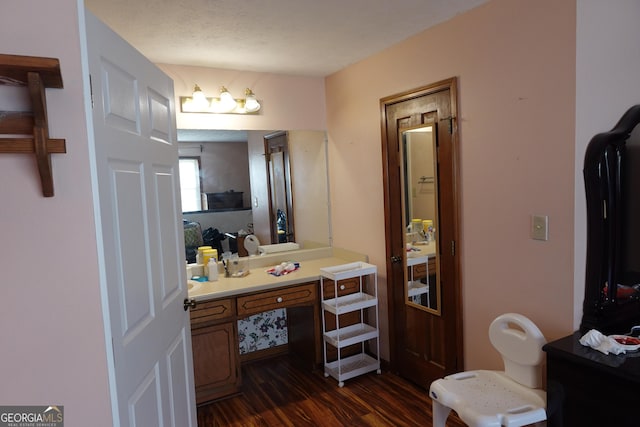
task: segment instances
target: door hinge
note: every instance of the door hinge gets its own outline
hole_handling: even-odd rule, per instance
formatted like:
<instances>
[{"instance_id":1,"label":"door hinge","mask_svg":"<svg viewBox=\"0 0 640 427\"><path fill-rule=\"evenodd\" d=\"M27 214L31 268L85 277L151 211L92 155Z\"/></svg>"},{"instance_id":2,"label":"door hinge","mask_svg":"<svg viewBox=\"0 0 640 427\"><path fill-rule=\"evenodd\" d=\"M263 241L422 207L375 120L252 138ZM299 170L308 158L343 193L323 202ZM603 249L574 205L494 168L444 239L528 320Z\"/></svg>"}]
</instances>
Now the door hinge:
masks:
<instances>
[{"instance_id":1,"label":"door hinge","mask_svg":"<svg viewBox=\"0 0 640 427\"><path fill-rule=\"evenodd\" d=\"M453 133L453 123L454 117L452 116L451 116L444 118L440 119L440 121L448 121L448 131L450 135Z\"/></svg>"},{"instance_id":2,"label":"door hinge","mask_svg":"<svg viewBox=\"0 0 640 427\"><path fill-rule=\"evenodd\" d=\"M455 246L455 241L452 240L451 243L451 255L454 256L455 256L456 249Z\"/></svg>"},{"instance_id":3,"label":"door hinge","mask_svg":"<svg viewBox=\"0 0 640 427\"><path fill-rule=\"evenodd\" d=\"M89 77L90 93L91 108L93 109L94 107L93 87L92 86L92 77L90 73Z\"/></svg>"}]
</instances>

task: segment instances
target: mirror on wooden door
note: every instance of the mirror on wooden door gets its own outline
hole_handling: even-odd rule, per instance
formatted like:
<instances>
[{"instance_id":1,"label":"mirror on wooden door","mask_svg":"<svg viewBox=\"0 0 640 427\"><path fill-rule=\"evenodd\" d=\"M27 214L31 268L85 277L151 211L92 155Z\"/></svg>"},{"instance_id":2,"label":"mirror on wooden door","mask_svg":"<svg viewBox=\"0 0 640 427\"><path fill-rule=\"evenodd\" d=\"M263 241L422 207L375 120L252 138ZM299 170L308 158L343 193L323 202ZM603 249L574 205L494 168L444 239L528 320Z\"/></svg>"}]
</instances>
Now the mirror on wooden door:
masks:
<instances>
[{"instance_id":1,"label":"mirror on wooden door","mask_svg":"<svg viewBox=\"0 0 640 427\"><path fill-rule=\"evenodd\" d=\"M438 267L438 246L436 242L436 231L438 227L438 183L435 127L430 124L425 126L400 131L402 166L403 171L401 175L403 192L403 215L406 231L405 236L407 275L405 283L407 299L406 303L417 308L440 315L440 287Z\"/></svg>"},{"instance_id":2,"label":"mirror on wooden door","mask_svg":"<svg viewBox=\"0 0 640 427\"><path fill-rule=\"evenodd\" d=\"M391 370L420 385L428 384L433 380L461 370L463 364L459 256L456 250L459 232L458 207L458 133L456 123L456 100L457 80L452 78L421 88L381 99L383 164L384 168L385 230L387 265L387 294L389 298L389 317Z\"/></svg>"}]
</instances>

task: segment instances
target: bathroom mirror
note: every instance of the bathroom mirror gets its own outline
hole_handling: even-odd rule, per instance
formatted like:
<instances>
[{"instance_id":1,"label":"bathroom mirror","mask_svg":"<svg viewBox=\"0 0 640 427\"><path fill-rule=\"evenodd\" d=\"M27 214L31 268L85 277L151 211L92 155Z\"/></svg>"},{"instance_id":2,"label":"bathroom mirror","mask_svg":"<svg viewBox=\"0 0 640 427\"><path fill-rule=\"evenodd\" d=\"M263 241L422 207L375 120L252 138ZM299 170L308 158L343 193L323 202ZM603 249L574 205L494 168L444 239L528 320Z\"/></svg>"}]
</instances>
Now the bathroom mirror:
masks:
<instances>
[{"instance_id":1,"label":"bathroom mirror","mask_svg":"<svg viewBox=\"0 0 640 427\"><path fill-rule=\"evenodd\" d=\"M272 130L191 130L179 129L180 155L202 158L202 178L207 185L203 188L204 192L225 192L232 188L236 193L242 192L242 208L182 213L183 217L201 223L203 229L210 227L232 232L244 228L250 223L261 244L272 244L271 225L274 220L271 216L269 199L268 164L265 160L265 136L282 133ZM328 179L327 168L327 143L326 132L322 130L287 130L290 167L290 194L294 211L288 216L295 219L295 239L297 243L311 242L331 246ZM234 144L244 147L240 150L229 148ZM248 176L245 172L237 179L240 169L248 170ZM221 147L214 152L213 145ZM217 171L215 165L222 165ZM212 187L213 182L218 186Z\"/></svg>"},{"instance_id":2,"label":"bathroom mirror","mask_svg":"<svg viewBox=\"0 0 640 427\"><path fill-rule=\"evenodd\" d=\"M415 128L401 130L402 152L402 176L404 192L403 203L403 215L405 227L406 265L407 270L405 284L406 304L439 315L440 309L439 251L437 238L438 222L438 177L435 129L432 124Z\"/></svg>"},{"instance_id":3,"label":"bathroom mirror","mask_svg":"<svg viewBox=\"0 0 640 427\"><path fill-rule=\"evenodd\" d=\"M251 188L249 172L248 149L248 132L231 130L199 130L177 129L180 160L197 161L199 175L195 180L198 188L193 190L203 193L201 203L194 208L192 204L188 205L183 204L183 213L205 212L209 210L224 209L239 209L251 207L250 194ZM236 193L234 198L224 199L220 197L209 199L203 196L208 193L212 195L231 195L231 192ZM181 179L183 170L181 161Z\"/></svg>"}]
</instances>

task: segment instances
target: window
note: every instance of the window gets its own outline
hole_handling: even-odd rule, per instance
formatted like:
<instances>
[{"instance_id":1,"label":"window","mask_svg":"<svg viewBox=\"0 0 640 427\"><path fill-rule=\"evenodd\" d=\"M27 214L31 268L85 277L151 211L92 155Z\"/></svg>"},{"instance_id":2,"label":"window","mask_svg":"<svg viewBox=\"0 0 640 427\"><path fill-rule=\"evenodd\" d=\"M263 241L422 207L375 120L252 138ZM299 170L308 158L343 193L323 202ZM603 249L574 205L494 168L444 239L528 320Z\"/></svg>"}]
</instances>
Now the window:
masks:
<instances>
[{"instance_id":1,"label":"window","mask_svg":"<svg viewBox=\"0 0 640 427\"><path fill-rule=\"evenodd\" d=\"M202 192L200 176L200 157L179 157L179 167L181 195L182 212L198 211L202 210L202 203L201 194Z\"/></svg>"}]
</instances>

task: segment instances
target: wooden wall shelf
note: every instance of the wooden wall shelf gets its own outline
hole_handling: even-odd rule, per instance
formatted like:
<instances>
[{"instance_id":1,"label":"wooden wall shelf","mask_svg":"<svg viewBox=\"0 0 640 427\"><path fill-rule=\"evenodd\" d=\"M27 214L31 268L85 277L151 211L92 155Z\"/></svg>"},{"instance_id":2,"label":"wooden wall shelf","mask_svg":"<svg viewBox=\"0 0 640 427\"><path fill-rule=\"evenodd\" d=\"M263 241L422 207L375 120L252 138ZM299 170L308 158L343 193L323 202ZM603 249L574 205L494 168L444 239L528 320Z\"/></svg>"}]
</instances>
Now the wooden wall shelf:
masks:
<instances>
[{"instance_id":1,"label":"wooden wall shelf","mask_svg":"<svg viewBox=\"0 0 640 427\"><path fill-rule=\"evenodd\" d=\"M0 139L0 153L35 153L37 164L42 186L43 196L48 197L54 196L53 180L50 157L50 153L66 153L66 143L64 139L49 139L45 88L63 88L59 60L54 58L23 56L0 54L0 85L27 86L32 107L32 111L28 112L20 111L0 111L0 134L9 136Z\"/></svg>"}]
</instances>

